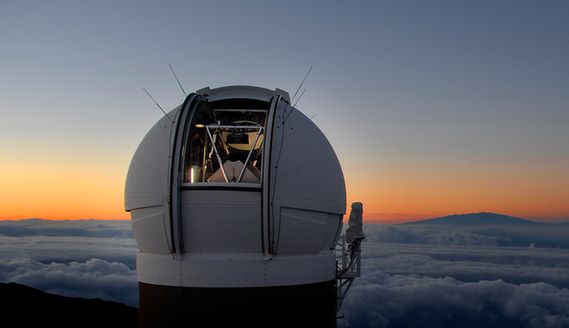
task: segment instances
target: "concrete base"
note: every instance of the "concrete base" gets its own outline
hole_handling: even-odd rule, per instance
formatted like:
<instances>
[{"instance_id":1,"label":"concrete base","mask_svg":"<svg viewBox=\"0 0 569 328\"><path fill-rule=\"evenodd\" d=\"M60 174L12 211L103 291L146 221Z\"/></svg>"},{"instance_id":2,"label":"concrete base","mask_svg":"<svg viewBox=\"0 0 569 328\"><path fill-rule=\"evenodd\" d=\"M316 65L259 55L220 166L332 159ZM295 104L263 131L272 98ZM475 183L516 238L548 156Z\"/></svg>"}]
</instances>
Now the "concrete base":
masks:
<instances>
[{"instance_id":1,"label":"concrete base","mask_svg":"<svg viewBox=\"0 0 569 328\"><path fill-rule=\"evenodd\" d=\"M143 283L139 283L139 322L141 328L158 327L336 327L336 287L335 280L326 282L302 285L270 287L235 288L207 288L162 286Z\"/></svg>"}]
</instances>

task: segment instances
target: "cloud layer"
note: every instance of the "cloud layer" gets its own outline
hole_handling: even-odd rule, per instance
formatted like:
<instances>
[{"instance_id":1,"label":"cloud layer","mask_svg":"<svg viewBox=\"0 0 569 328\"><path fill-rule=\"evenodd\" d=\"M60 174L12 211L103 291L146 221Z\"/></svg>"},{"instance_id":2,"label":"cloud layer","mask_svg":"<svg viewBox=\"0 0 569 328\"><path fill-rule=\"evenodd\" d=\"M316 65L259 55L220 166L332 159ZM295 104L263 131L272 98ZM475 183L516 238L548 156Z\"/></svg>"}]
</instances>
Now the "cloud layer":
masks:
<instances>
[{"instance_id":1,"label":"cloud layer","mask_svg":"<svg viewBox=\"0 0 569 328\"><path fill-rule=\"evenodd\" d=\"M503 228L483 226L464 228L457 227L397 226L370 225L366 231L368 238L363 247L362 277L357 280L345 301L342 310L346 317L338 323L340 327L531 327L569 327L569 249L530 247L526 242L546 238L549 227L534 232L527 230L511 231L509 227ZM565 240L553 233L549 245ZM511 247L514 245L523 245L526 247ZM524 235L521 239L513 235Z\"/></svg>"},{"instance_id":2,"label":"cloud layer","mask_svg":"<svg viewBox=\"0 0 569 328\"><path fill-rule=\"evenodd\" d=\"M462 282L450 277L441 278L423 277L415 275L389 275L376 271L365 275L351 291L344 303L342 311L346 316L340 323L340 327L420 327L424 328L435 327L536 327L560 328L569 326L569 290L561 289L546 283L521 284L517 285L507 283L501 280L470 282Z\"/></svg>"},{"instance_id":3,"label":"cloud layer","mask_svg":"<svg viewBox=\"0 0 569 328\"><path fill-rule=\"evenodd\" d=\"M36 219L26 219L28 220L6 221L0 221L0 235L17 237L26 236L64 236L68 237L73 236L77 237L118 238L133 238L130 220L71 220L55 221Z\"/></svg>"},{"instance_id":4,"label":"cloud layer","mask_svg":"<svg viewBox=\"0 0 569 328\"><path fill-rule=\"evenodd\" d=\"M485 280L496 280L500 279L513 284L544 282L563 288L569 288L569 250L537 248L489 247L467 247L453 246L364 243L362 267L365 273L379 271L389 274L409 275L413 274L432 277L445 277L449 276L461 281L470 282Z\"/></svg>"},{"instance_id":5,"label":"cloud layer","mask_svg":"<svg viewBox=\"0 0 569 328\"><path fill-rule=\"evenodd\" d=\"M569 249L564 248L563 226L558 226L559 231L537 230L512 230L487 226L465 228L443 227L367 225L366 232L368 238L363 245L362 277L357 280L344 302L341 312L346 317L338 322L340 327L516 327L546 328L569 327ZM70 227L63 224L31 220L0 225L0 231L6 234L0 237L0 280L18 282L50 292L70 296L97 297L136 306L138 297L135 263L136 244L130 236L130 222L92 221L71 222ZM551 234L549 242L544 241Z\"/></svg>"},{"instance_id":6,"label":"cloud layer","mask_svg":"<svg viewBox=\"0 0 569 328\"><path fill-rule=\"evenodd\" d=\"M6 237L0 236L0 259L31 259L43 263L49 263L53 262L68 263L74 261L84 262L92 258L99 258L111 262L119 262L125 264L131 269L135 269L135 264L136 244L134 239L126 238L106 238L84 237L69 237L59 236L55 237L41 236Z\"/></svg>"},{"instance_id":7,"label":"cloud layer","mask_svg":"<svg viewBox=\"0 0 569 328\"><path fill-rule=\"evenodd\" d=\"M133 238L129 221L84 220L76 221L49 221L33 219L29 220L0 222L0 281L21 283L44 291L67 296L75 296L89 298L97 298L124 303L134 306L138 305L138 295L135 265L136 244Z\"/></svg>"},{"instance_id":8,"label":"cloud layer","mask_svg":"<svg viewBox=\"0 0 569 328\"><path fill-rule=\"evenodd\" d=\"M569 225L563 224L547 224L535 226L519 225L510 226L496 225L477 225L467 226L422 224L406 225L392 225L366 224L366 231L368 242L377 243L395 243L441 245L454 246L493 246L526 247L532 244L538 247L559 248L569 249Z\"/></svg>"}]
</instances>

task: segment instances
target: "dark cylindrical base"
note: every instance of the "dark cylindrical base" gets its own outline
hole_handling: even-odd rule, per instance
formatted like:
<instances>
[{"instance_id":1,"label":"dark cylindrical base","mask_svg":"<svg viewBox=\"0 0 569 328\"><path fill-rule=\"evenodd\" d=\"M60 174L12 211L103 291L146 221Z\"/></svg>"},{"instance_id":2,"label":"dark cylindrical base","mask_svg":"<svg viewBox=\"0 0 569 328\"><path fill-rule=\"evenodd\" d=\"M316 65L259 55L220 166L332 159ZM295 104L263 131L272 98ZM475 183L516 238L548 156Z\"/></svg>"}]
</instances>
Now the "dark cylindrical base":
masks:
<instances>
[{"instance_id":1,"label":"dark cylindrical base","mask_svg":"<svg viewBox=\"0 0 569 328\"><path fill-rule=\"evenodd\" d=\"M139 319L140 327L146 328L151 327L336 327L336 289L335 280L326 282L302 285L271 287L241 288L207 288L162 286L143 283L139 283Z\"/></svg>"}]
</instances>

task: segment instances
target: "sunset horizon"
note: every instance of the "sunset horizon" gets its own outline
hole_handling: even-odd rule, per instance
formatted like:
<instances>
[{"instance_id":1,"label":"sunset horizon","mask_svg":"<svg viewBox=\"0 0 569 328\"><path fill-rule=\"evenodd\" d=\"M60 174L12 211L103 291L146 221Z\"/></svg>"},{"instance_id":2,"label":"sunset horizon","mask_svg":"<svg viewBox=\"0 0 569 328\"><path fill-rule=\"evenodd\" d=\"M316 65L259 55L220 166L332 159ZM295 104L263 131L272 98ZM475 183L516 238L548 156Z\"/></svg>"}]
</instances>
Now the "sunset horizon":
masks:
<instances>
[{"instance_id":1,"label":"sunset horizon","mask_svg":"<svg viewBox=\"0 0 569 328\"><path fill-rule=\"evenodd\" d=\"M491 211L485 210L476 210L468 212L464 211L444 212L430 214L400 213L364 213L363 218L366 223L395 224L419 221L442 217L457 215L487 213L504 215L537 222L550 223L569 222L569 217L565 216L548 216L544 217L520 215L506 212ZM125 212L125 217L108 217L80 216L76 217L58 216L28 216L0 217L0 221L36 220L65 221L95 220L110 221L126 221L131 220L129 212ZM344 223L347 223L348 217L347 214L344 218ZM349 208L349 204L346 206Z\"/></svg>"},{"instance_id":2,"label":"sunset horizon","mask_svg":"<svg viewBox=\"0 0 569 328\"><path fill-rule=\"evenodd\" d=\"M120 1L0 1L0 293L1 325L64 327L117 325L126 328L257 326L271 328L313 327L342 328L569 328L569 1L466 0L346 1Z\"/></svg>"}]
</instances>

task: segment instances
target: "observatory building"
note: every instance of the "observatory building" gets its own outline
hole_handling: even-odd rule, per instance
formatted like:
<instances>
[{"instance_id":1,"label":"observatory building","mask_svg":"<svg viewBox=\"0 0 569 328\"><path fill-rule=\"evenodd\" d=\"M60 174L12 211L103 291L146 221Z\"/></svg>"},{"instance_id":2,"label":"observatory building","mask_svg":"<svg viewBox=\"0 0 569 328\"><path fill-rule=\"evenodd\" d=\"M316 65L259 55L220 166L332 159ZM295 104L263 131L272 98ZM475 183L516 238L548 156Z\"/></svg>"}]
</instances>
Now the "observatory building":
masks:
<instances>
[{"instance_id":1,"label":"observatory building","mask_svg":"<svg viewBox=\"0 0 569 328\"><path fill-rule=\"evenodd\" d=\"M278 327L308 326L321 327L335 327L338 306L351 282L349 273L359 268L359 257L356 266L344 246L343 261L338 261L337 253L346 201L344 178L339 162L329 142L313 122L290 104L289 94L284 91L245 86L231 86L213 89L205 88L187 96L183 104L168 113L152 127L142 141L133 158L128 173L125 192L125 208L131 215L134 234L139 250L137 254L141 327L201 327L226 325ZM362 240L360 213L360 229L351 234L349 242Z\"/></svg>"}]
</instances>

